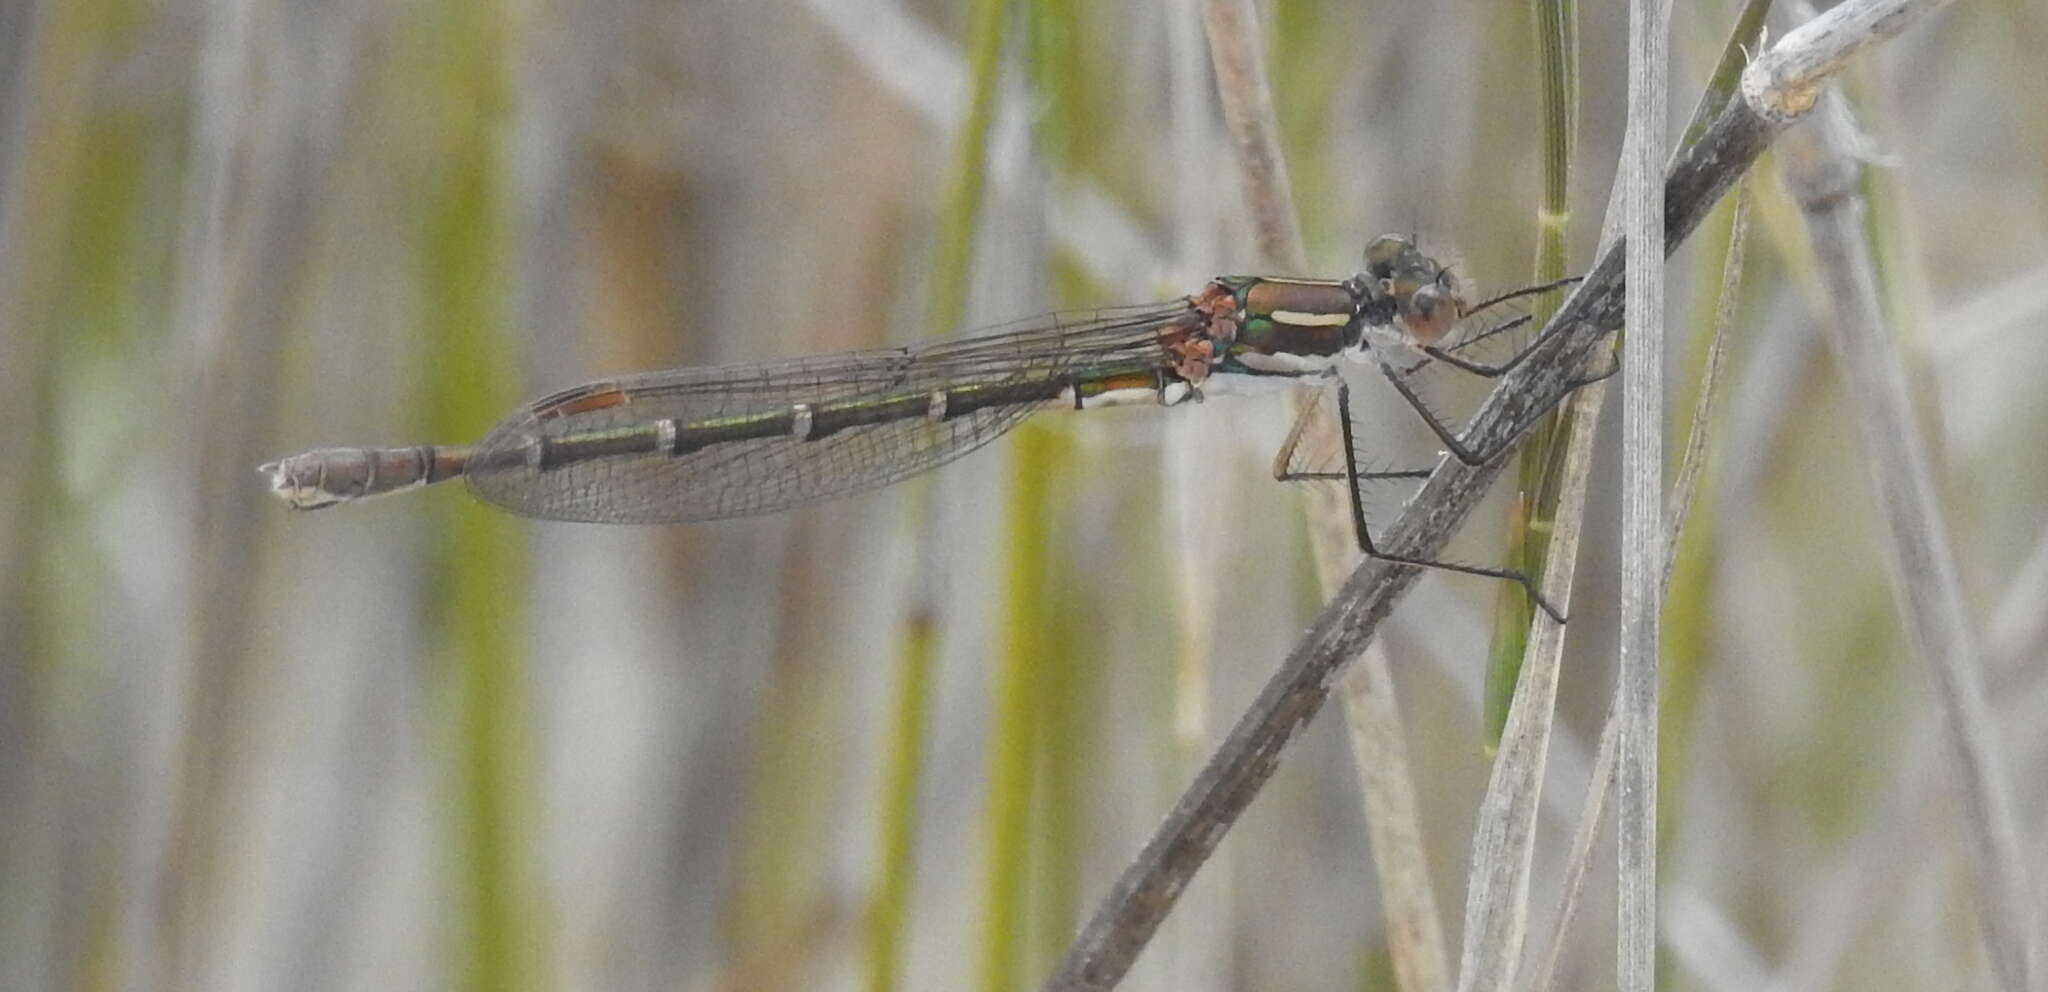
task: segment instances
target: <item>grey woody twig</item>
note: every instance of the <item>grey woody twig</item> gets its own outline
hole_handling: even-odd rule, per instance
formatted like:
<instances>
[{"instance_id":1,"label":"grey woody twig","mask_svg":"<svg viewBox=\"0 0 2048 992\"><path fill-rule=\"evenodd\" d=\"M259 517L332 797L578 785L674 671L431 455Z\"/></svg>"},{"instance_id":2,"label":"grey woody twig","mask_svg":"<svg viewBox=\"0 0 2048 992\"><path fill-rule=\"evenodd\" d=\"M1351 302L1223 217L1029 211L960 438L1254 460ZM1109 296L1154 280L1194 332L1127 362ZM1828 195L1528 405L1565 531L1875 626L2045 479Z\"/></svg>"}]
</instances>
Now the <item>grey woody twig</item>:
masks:
<instances>
[{"instance_id":1,"label":"grey woody twig","mask_svg":"<svg viewBox=\"0 0 2048 992\"><path fill-rule=\"evenodd\" d=\"M1046 989L1104 989L1114 986L1131 966L1196 872L1273 772L1283 751L1321 707L1342 665L1360 651L1419 573L1414 567L1368 559L1356 570L1322 611L1133 861L1126 867L1045 983ZM1466 442L1486 450L1518 437L1570 392L1589 348L1621 323L1624 243L1607 246L1578 288L1542 331L1543 345L1491 391L1467 431ZM1767 78L1753 96L1732 100L1667 173L1665 187L1665 251L1673 250L1755 160L1786 123L1776 112L1769 119L1752 108L1750 101L1770 98ZM1475 468L1445 457L1386 536L1385 548L1395 554L1426 557L1436 555L1480 500L1503 467L1505 458ZM1887 0L1853 0L1842 7L1931 10L1937 3L1901 4ZM1890 34L1904 26L1896 17L1843 21ZM1795 31L1779 49L1799 38ZM1806 64L1785 54L1788 64Z\"/></svg>"},{"instance_id":2,"label":"grey woody twig","mask_svg":"<svg viewBox=\"0 0 2048 992\"><path fill-rule=\"evenodd\" d=\"M1276 767L1280 754L1321 707L1341 666L1361 650L1419 574L1417 568L1375 560L1364 561L1320 614L1133 862L1124 871L1044 986L1049 989L1111 988L1129 968L1192 877ZM1484 401L1466 434L1467 442L1488 451L1517 437L1572 390L1589 348L1621 323L1623 246L1617 242L1602 254L1583 283L1547 325L1538 351L1505 377ZM1675 247L1756 158L1778 128L1735 101L1726 108L1692 151L1675 164L1667 179L1666 252ZM1505 458L1475 468L1445 457L1386 536L1385 549L1402 556L1430 557L1439 552L1501 472Z\"/></svg>"},{"instance_id":3,"label":"grey woody twig","mask_svg":"<svg viewBox=\"0 0 2048 992\"><path fill-rule=\"evenodd\" d=\"M1950 0L1868 0L1838 5L1798 26L1768 51L1758 56L1744 72L1740 90L1754 111L1781 125L1797 119L1813 107L1828 80L1857 52L1870 45L1891 38L1922 17L1947 4Z\"/></svg>"},{"instance_id":4,"label":"grey woody twig","mask_svg":"<svg viewBox=\"0 0 2048 992\"><path fill-rule=\"evenodd\" d=\"M1436 896L1426 861L1414 779L1401 739L1402 725L1391 699L1391 666L1382 651L1370 650L1348 669L1343 688L1344 714L1354 747L1360 750L1359 787L1389 934L1389 949L1401 987L1409 992L1447 992L1450 983ZM1277 271L1303 271L1306 261L1261 51L1256 12L1250 0L1203 0L1200 6L1225 122L1231 134L1260 257ZM1310 490L1303 499L1324 594L1333 593L1358 562L1347 503L1328 490ZM1333 423L1321 418L1309 421L1309 446L1327 448L1339 443ZM1322 390L1301 387L1291 397L1298 415L1320 400Z\"/></svg>"}]
</instances>

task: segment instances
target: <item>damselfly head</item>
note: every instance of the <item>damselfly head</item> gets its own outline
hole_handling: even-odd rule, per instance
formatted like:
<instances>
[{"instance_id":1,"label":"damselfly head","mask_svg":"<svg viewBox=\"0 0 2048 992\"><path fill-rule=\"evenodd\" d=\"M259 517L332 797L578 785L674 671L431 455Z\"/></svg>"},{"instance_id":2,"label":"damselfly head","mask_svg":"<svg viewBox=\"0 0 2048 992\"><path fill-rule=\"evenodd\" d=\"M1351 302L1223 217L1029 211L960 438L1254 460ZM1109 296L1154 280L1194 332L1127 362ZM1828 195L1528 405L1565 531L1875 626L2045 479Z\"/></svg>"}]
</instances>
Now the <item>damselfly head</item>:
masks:
<instances>
[{"instance_id":1,"label":"damselfly head","mask_svg":"<svg viewBox=\"0 0 2048 992\"><path fill-rule=\"evenodd\" d=\"M1368 274L1376 281L1381 292L1393 300L1397 325L1408 337L1420 344L1432 344L1443 338L1465 313L1464 301L1458 280L1449 267L1421 251L1411 240L1397 235L1387 235L1376 239L1367 246L1365 253Z\"/></svg>"}]
</instances>

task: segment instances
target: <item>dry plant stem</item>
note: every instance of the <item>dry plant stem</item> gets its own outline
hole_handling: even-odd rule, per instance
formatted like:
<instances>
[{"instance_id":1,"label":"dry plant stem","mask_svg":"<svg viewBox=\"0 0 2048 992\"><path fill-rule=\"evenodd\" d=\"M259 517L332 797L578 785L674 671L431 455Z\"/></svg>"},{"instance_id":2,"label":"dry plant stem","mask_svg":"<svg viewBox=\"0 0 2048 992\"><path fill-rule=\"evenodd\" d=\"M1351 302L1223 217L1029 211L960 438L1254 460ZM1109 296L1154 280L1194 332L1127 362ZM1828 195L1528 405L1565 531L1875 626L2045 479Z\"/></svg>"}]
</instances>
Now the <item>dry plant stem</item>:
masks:
<instances>
[{"instance_id":1,"label":"dry plant stem","mask_svg":"<svg viewBox=\"0 0 2048 992\"><path fill-rule=\"evenodd\" d=\"M1201 0L1200 9L1223 114L1239 166L1244 198L1251 214L1259 263L1269 271L1300 272L1307 270L1306 255L1293 209L1289 180L1279 143L1277 120L1258 43L1257 18L1249 0ZM1311 486L1309 521L1319 575L1327 593L1355 563L1355 539L1350 536L1349 508ZM1310 445L1335 447L1335 430L1320 418L1310 425L1317 435L1302 439ZM1305 386L1291 393L1296 415L1320 396L1320 390Z\"/></svg>"},{"instance_id":2,"label":"dry plant stem","mask_svg":"<svg viewBox=\"0 0 2048 992\"><path fill-rule=\"evenodd\" d=\"M1249 0L1201 0L1199 5L1222 111L1239 167L1243 195L1251 215L1259 263L1269 271L1300 272L1307 269L1306 254L1295 218L1285 161L1279 145L1277 120L1258 43L1257 18ZM1308 500L1312 547L1322 585L1327 593L1356 562L1347 507L1312 486ZM1317 435L1302 439L1312 445L1335 446L1333 426L1320 419L1310 425ZM1321 392L1305 386L1292 392L1291 401L1297 417Z\"/></svg>"},{"instance_id":3,"label":"dry plant stem","mask_svg":"<svg viewBox=\"0 0 2048 992\"><path fill-rule=\"evenodd\" d=\"M1541 611L1535 611L1524 659L1475 828L1460 973L1460 991L1516 989L1516 974L1527 933L1528 884L1566 629ZM1580 389L1570 399L1569 432L1541 591L1551 603L1570 603L1595 434L1606 390L1603 382Z\"/></svg>"},{"instance_id":4,"label":"dry plant stem","mask_svg":"<svg viewBox=\"0 0 2048 992\"><path fill-rule=\"evenodd\" d=\"M1513 988L1514 964L1503 952L1518 952L1525 937L1527 853L1511 850L1500 839L1506 830L1488 823L1491 816L1521 816L1520 810L1495 812L1497 793L1503 790L1500 768L1519 749L1547 745L1549 721L1553 707L1556 666L1561 655L1563 629L1538 616L1533 627L1525 673L1547 667L1553 670L1539 686L1549 695L1538 697L1518 686L1515 706L1475 835L1475 874L1469 902L1462 988ZM1553 988L1565 937L1571 929L1617 757L1619 692L1612 698L1572 844L1561 902L1550 944L1530 988ZM1666 548L1673 547L1690 508L1704 454L1707 425L1741 269L1746 230L1747 189L1739 191L1714 338L1686 453L1665 514L1668 523ZM1562 471L1558 521L1547 557L1561 565L1563 573L1554 587L1546 576L1544 594L1554 602L1568 603L1594 431L1605 397L1604 384L1594 384L1572 396L1574 429ZM1478 897L1481 890L1499 885L1494 877L1512 866L1509 854L1520 854L1513 928L1507 927L1499 912L1505 905L1501 899ZM1516 825L1518 843L1528 845L1542 767L1540 759L1530 764L1531 783L1519 786L1530 823ZM1541 708L1526 716L1517 716L1527 699L1542 698ZM1661 582L1668 591L1670 572L1668 555ZM1516 720L1528 725L1527 731L1516 729Z\"/></svg>"},{"instance_id":5,"label":"dry plant stem","mask_svg":"<svg viewBox=\"0 0 2048 992\"><path fill-rule=\"evenodd\" d=\"M1416 568L1370 559L1353 573L1244 714L1151 839L1121 875L1046 984L1049 989L1096 989L1112 987L1126 972L1192 876L1273 771L1281 753L1322 704L1341 665L1360 650L1418 575ZM1589 348L1622 320L1622 247L1616 244L1602 253L1585 280L1546 327L1546 345L1499 382L1479 409L1465 437L1486 450L1518 437L1569 392ZM1667 182L1666 250L1688 233L1769 142L1777 128L1736 102L1723 111L1698 145L1676 163ZM1445 458L1386 536L1385 546L1397 555L1436 555L1484 495L1504 464L1503 458L1476 468Z\"/></svg>"},{"instance_id":6,"label":"dry plant stem","mask_svg":"<svg viewBox=\"0 0 2048 992\"><path fill-rule=\"evenodd\" d=\"M1668 8L1656 0L1633 0L1629 11L1629 122L1622 163L1623 202L1627 271L1625 321L1630 333L1623 355L1622 543L1619 683L1622 698L1617 818L1618 877L1617 988L1622 992L1647 992L1654 987L1656 933L1657 741L1661 593L1660 579L1664 569L1662 476L1664 315L1663 264L1664 190L1656 175L1665 144Z\"/></svg>"},{"instance_id":7,"label":"dry plant stem","mask_svg":"<svg viewBox=\"0 0 2048 992\"><path fill-rule=\"evenodd\" d=\"M1378 880L1388 948L1398 988L1407 992L1446 992L1453 987L1438 902L1429 868L1414 775L1407 751L1404 726L1395 702L1390 661L1381 645L1368 643L1339 679L1347 735L1352 745L1375 874ZM1350 541L1343 510L1331 493L1309 496L1310 525L1328 536L1325 541ZM1344 572L1320 569L1321 562L1339 559L1335 553L1317 555L1324 590L1334 593L1342 583ZM1347 549L1342 564L1354 568L1359 554Z\"/></svg>"},{"instance_id":8,"label":"dry plant stem","mask_svg":"<svg viewBox=\"0 0 2048 992\"><path fill-rule=\"evenodd\" d=\"M1212 736L1218 621L1232 542L1218 539L1239 516L1237 485L1211 485L1210 411L1193 411L1165 425L1162 479L1172 541L1177 545L1172 592L1176 631L1172 680L1172 759L1168 782L1191 776L1208 754ZM1195 0L1172 0L1165 7L1172 201L1196 208L1174 212L1169 252L1196 273L1218 271L1223 192L1236 177L1218 176L1210 155L1222 140L1219 125L1212 123L1217 99L1211 83L1210 56ZM1234 928L1234 872L1223 868L1221 882L1183 908L1178 923L1159 949L1176 979L1197 987L1222 986L1235 963L1235 949L1224 936ZM1075 917L1045 936L1045 962L1059 954L1083 908L1078 899L1069 908Z\"/></svg>"},{"instance_id":9,"label":"dry plant stem","mask_svg":"<svg viewBox=\"0 0 2048 992\"><path fill-rule=\"evenodd\" d=\"M1899 749L1889 781L1868 805L1870 812L1859 817L1858 833L1813 884L1806 885L1793 909L1794 918L1814 922L1813 926L1801 926L1779 960L1773 987L1787 989L1821 988L1839 984L1844 962L1879 911L1912 902L1905 891L1931 874L1939 874L1942 858L1919 859L1920 864L1902 871L1897 852L1929 850L1946 828L1944 812L1948 762L1938 716L1908 721L1909 738ZM2028 712L2017 700L2002 699L1999 708L2008 714Z\"/></svg>"},{"instance_id":10,"label":"dry plant stem","mask_svg":"<svg viewBox=\"0 0 2048 992\"><path fill-rule=\"evenodd\" d=\"M1619 739L1620 683L1612 691L1594 766L1590 774L1567 863L1566 876L1548 947L1528 988L1553 988L1565 941L1575 922L1594 840L1613 779ZM1677 533L1689 509L1699 469L1727 325L1732 316L1745 227L1746 178L1738 196L1714 336L1686 453L1665 517L1667 521L1662 591L1668 592ZM1574 429L1561 467L1559 517L1573 521L1569 530L1555 534L1545 558L1566 563L1575 563L1586 479L1590 471L1593 431ZM1494 963L1490 981L1474 979L1476 988L1510 987L1526 934L1526 860L1521 864L1515 926L1510 935L1479 938L1510 945L1501 952L1481 951ZM1556 666L1562 645L1562 630L1547 629L1539 622L1532 632L1524 667ZM1595 385L1574 395L1572 417L1596 423L1605 400L1605 385ZM1688 135L1705 125L1712 115L1711 88L1694 112ZM1500 929L1468 916L1467 943L1470 962L1474 933L1487 934ZM1747 13L1736 29L1737 37L1753 34L1746 26L1753 15ZM1620 210L1610 210L1608 231L1613 233ZM1550 702L1546 700L1543 732L1547 741ZM1536 785L1528 789L1532 821ZM1555 601L1569 601L1569 583ZM1538 783L1542 774L1540 763L1532 770ZM1490 785L1486 808L1493 803L1494 787ZM1716 70L1717 81L1728 70Z\"/></svg>"},{"instance_id":11,"label":"dry plant stem","mask_svg":"<svg viewBox=\"0 0 2048 992\"><path fill-rule=\"evenodd\" d=\"M1282 272L1306 271L1306 258L1292 203L1290 184L1279 144L1269 85L1260 51L1256 13L1250 0L1202 0L1201 10L1224 116L1244 185L1260 260Z\"/></svg>"},{"instance_id":12,"label":"dry plant stem","mask_svg":"<svg viewBox=\"0 0 2048 992\"><path fill-rule=\"evenodd\" d=\"M1366 642L1418 574L1415 568L1374 560L1363 563L1321 613L1132 863L1124 870L1044 986L1049 989L1101 989L1113 986L1130 967L1192 876L1269 777L1281 753L1322 704L1339 667ZM1466 441L1488 448L1517 437L1567 393L1588 348L1621 321L1623 245L1610 245L1602 252L1584 281L1545 328L1545 347L1497 383L1467 430ZM1665 245L1668 253L1752 164L1783 125L1763 118L1739 98L1723 109L1698 141L1675 161L1665 184ZM1501 461L1474 468L1445 458L1387 534L1386 547L1399 554L1426 555L1438 553L1499 474ZM1851 6L1879 0L1851 0Z\"/></svg>"},{"instance_id":13,"label":"dry plant stem","mask_svg":"<svg viewBox=\"0 0 2048 992\"><path fill-rule=\"evenodd\" d=\"M1749 196L1747 176L1737 190L1713 335L1685 451L1666 508L1666 549L1676 549L1697 494L1697 483L1702 471L1714 399L1725 357L1727 332L1732 323L1746 245ZM1613 780L1619 740L1620 687L1617 682L1608 710L1567 858L1565 877L1549 945L1529 986L1546 992L1554 988L1565 943L1574 926L1600 820ZM1598 385L1583 390L1572 399L1589 407L1574 415L1597 418L1600 399ZM1667 595L1672 574L1672 555L1668 554L1660 582ZM1590 468L1589 456L1580 464L1567 466L1581 474ZM1574 477L1567 482L1583 489L1583 481Z\"/></svg>"},{"instance_id":14,"label":"dry plant stem","mask_svg":"<svg viewBox=\"0 0 2048 992\"><path fill-rule=\"evenodd\" d=\"M246 770L252 710L246 705L267 663L251 650L249 623L253 598L254 507L246 488L228 482L262 445L276 402L263 385L281 377L284 338L275 329L287 324L297 286L288 278L244 278L250 272L302 272L311 151L340 132L338 114L308 113L311 76L285 81L253 106L246 90L260 46L241 17L208 36L207 63L181 201L177 320L197 364L178 370L191 385L179 464L188 465L190 554L182 580L186 589L206 591L190 600L188 638L164 674L178 690L149 721L178 731L162 745L167 766L151 778L175 784L176 793L143 808L170 811L160 843L158 890L142 903L165 908L150 946L168 952L147 971L191 981L216 934L207 929L234 855L227 844L235 778Z\"/></svg>"},{"instance_id":15,"label":"dry plant stem","mask_svg":"<svg viewBox=\"0 0 2048 992\"><path fill-rule=\"evenodd\" d=\"M1339 679L1338 689L1367 812L1366 821L1374 865L1384 896L1388 949L1398 989L1408 992L1438 992L1452 987L1438 907L1429 873L1429 861L1419 828L1420 814L1399 711L1395 704L1390 665L1379 645L1373 643Z\"/></svg>"},{"instance_id":16,"label":"dry plant stem","mask_svg":"<svg viewBox=\"0 0 2048 992\"><path fill-rule=\"evenodd\" d=\"M1986 693L1984 670L1961 599L1952 550L1937 500L1930 461L1909 401L1904 372L1886 329L1863 225L1865 208L1856 186L1860 170L1825 114L1787 138L1781 160L1785 181L1801 207L1834 320L1824 323L1853 408L1851 417L1860 427L1894 556L1894 592L1915 652L1932 667L1966 812L1960 824L1977 873L1982 927L2000 987L2014 992L2033 988L2038 935L2009 786Z\"/></svg>"},{"instance_id":17,"label":"dry plant stem","mask_svg":"<svg viewBox=\"0 0 2048 992\"><path fill-rule=\"evenodd\" d=\"M1812 109L1826 81L1845 64L1848 58L1867 46L1894 36L1916 20L1947 4L1948 0L1869 0L1840 4L1798 26L1744 70L1740 92L1755 111L1782 126Z\"/></svg>"},{"instance_id":18,"label":"dry plant stem","mask_svg":"<svg viewBox=\"0 0 2048 992\"><path fill-rule=\"evenodd\" d=\"M1424 852L1419 809L1397 709L1393 706L1391 668L1383 651L1366 651L1347 677L1344 711L1351 741L1359 754L1360 794L1387 924L1389 950L1401 988L1409 992L1441 992L1451 987L1438 907ZM1249 0L1204 0L1200 5L1224 117L1235 149L1260 257L1277 271L1304 271L1306 264L1260 48L1256 14ZM1325 595L1333 594L1359 560L1347 504L1327 487L1309 487L1304 493L1305 511L1320 582ZM1329 449L1340 443L1328 417L1311 421L1304 443ZM1305 387L1291 391L1296 416L1321 399L1322 390Z\"/></svg>"},{"instance_id":19,"label":"dry plant stem","mask_svg":"<svg viewBox=\"0 0 2048 992\"><path fill-rule=\"evenodd\" d=\"M2041 610L2041 604L2048 601L2048 526L2044 526L2032 551L2007 584L2007 591L1992 614L1985 640L1984 651L1993 666L1994 694L2011 685L2026 659L2040 657L2048 637L2048 611ZM2040 671L2037 676L2048 676L2048 671Z\"/></svg>"},{"instance_id":20,"label":"dry plant stem","mask_svg":"<svg viewBox=\"0 0 2048 992\"><path fill-rule=\"evenodd\" d=\"M1390 660L1381 645L1370 642L1338 679L1347 735L1352 745L1374 869L1379 885L1387 944L1398 988L1407 992L1446 992L1453 987L1438 903L1429 869L1414 776L1407 751L1404 725L1395 701ZM1340 533L1346 528L1330 522L1330 513L1344 514L1331 495L1311 497L1311 524ZM1323 577L1323 587L1333 593L1343 582L1343 572ZM1348 553L1347 567L1356 566L1356 551Z\"/></svg>"},{"instance_id":21,"label":"dry plant stem","mask_svg":"<svg viewBox=\"0 0 2048 992\"><path fill-rule=\"evenodd\" d=\"M1526 986L1539 992L1554 992L1564 949L1578 915L1586 877L1606 802L1611 792L1619 746L1620 687L1617 682L1612 692L1594 762L1587 781L1580 811L1568 850L1565 875L1561 887L1559 908L1548 945L1538 970Z\"/></svg>"},{"instance_id":22,"label":"dry plant stem","mask_svg":"<svg viewBox=\"0 0 2048 992\"><path fill-rule=\"evenodd\" d=\"M1704 466L1708 431L1718 391L1718 381L1725 365L1727 333L1732 324L1740 287L1746 242L1750 193L1746 177L1735 193L1728 248L1707 359L1696 394L1696 402L1686 442L1672 488L1665 517L1665 543L1667 554L1660 583L1667 593L1683 527L1696 500L1699 480Z\"/></svg>"}]
</instances>

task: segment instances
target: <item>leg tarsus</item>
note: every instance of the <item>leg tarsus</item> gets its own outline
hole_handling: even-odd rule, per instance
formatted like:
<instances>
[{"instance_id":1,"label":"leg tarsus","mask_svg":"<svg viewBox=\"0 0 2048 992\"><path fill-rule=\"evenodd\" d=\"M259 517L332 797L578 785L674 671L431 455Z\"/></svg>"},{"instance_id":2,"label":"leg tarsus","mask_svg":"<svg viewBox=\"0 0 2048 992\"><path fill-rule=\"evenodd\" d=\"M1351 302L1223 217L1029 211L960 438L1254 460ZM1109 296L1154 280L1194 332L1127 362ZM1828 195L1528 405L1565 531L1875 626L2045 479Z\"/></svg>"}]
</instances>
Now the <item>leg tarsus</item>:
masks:
<instances>
[{"instance_id":1,"label":"leg tarsus","mask_svg":"<svg viewBox=\"0 0 2048 992\"><path fill-rule=\"evenodd\" d=\"M1511 371L1532 355L1544 341L1540 335L1503 363L1491 364L1473 361L1454 354L1453 350L1431 345L1422 346L1421 350L1430 357L1444 362L1472 374L1491 379L1500 377ZM1462 342L1452 348L1464 347L1511 328L1527 323L1529 319L1525 314L1469 341Z\"/></svg>"},{"instance_id":2,"label":"leg tarsus","mask_svg":"<svg viewBox=\"0 0 2048 992\"><path fill-rule=\"evenodd\" d=\"M1368 557L1399 564L1449 571L1465 574L1514 582L1521 586L1529 600L1559 625L1566 624L1566 615L1560 611L1543 596L1529 577L1519 571L1458 564L1379 552L1375 550L1367 552Z\"/></svg>"}]
</instances>

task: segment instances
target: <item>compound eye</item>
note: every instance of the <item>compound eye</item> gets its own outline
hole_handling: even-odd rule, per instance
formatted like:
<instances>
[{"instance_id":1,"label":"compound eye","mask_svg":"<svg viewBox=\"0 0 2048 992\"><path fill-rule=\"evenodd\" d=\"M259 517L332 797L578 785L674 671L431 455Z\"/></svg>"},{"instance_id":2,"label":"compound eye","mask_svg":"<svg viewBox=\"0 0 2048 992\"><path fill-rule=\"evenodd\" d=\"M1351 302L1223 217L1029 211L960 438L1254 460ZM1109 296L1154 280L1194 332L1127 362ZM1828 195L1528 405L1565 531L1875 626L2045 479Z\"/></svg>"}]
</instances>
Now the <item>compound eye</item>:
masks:
<instances>
[{"instance_id":1,"label":"compound eye","mask_svg":"<svg viewBox=\"0 0 2048 992\"><path fill-rule=\"evenodd\" d=\"M1385 235L1372 240L1365 249L1364 258L1369 272L1381 277L1391 274L1393 265L1403 254L1411 249L1412 245L1404 238L1394 235Z\"/></svg>"},{"instance_id":2,"label":"compound eye","mask_svg":"<svg viewBox=\"0 0 2048 992\"><path fill-rule=\"evenodd\" d=\"M1430 320L1438 308L1446 301L1447 297L1440 285L1425 285L1415 290L1411 297L1411 305L1418 316L1425 320Z\"/></svg>"},{"instance_id":3,"label":"compound eye","mask_svg":"<svg viewBox=\"0 0 2048 992\"><path fill-rule=\"evenodd\" d=\"M1407 311L1403 316L1403 321L1410 336L1423 345L1433 344L1444 336L1460 316L1454 295L1432 283L1417 288L1410 296Z\"/></svg>"}]
</instances>

